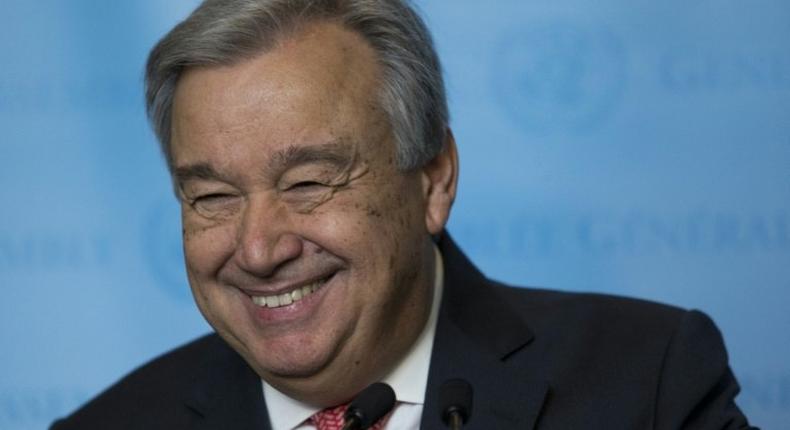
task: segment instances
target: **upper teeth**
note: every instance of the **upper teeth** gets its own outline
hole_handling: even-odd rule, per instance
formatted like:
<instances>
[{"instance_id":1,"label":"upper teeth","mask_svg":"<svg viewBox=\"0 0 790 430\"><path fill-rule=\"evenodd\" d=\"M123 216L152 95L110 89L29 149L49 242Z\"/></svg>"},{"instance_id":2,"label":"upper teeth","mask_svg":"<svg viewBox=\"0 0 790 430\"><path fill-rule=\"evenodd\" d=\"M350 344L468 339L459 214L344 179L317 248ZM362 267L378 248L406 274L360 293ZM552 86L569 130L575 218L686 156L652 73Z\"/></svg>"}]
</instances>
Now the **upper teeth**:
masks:
<instances>
[{"instance_id":1,"label":"upper teeth","mask_svg":"<svg viewBox=\"0 0 790 430\"><path fill-rule=\"evenodd\" d=\"M326 281L322 280L294 289L293 291L277 295L265 296L253 296L252 300L256 305L271 308L275 308L289 305L300 300L316 291Z\"/></svg>"}]
</instances>

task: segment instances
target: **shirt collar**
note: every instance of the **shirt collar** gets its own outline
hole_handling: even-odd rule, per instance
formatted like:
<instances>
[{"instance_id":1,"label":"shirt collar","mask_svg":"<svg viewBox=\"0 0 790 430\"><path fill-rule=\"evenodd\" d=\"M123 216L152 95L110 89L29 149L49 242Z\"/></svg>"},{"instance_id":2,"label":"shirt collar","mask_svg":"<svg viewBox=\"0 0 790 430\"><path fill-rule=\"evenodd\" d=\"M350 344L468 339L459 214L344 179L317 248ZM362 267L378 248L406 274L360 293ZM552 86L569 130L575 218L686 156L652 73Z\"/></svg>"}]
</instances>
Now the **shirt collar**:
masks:
<instances>
[{"instance_id":1,"label":"shirt collar","mask_svg":"<svg viewBox=\"0 0 790 430\"><path fill-rule=\"evenodd\" d=\"M397 401L414 404L423 404L427 383L430 361L444 280L444 271L442 255L434 244L435 262L434 291L430 315L423 330L405 357L382 381L390 385L395 392ZM290 430L297 427L320 409L291 398L280 392L262 380L263 392L273 430Z\"/></svg>"}]
</instances>

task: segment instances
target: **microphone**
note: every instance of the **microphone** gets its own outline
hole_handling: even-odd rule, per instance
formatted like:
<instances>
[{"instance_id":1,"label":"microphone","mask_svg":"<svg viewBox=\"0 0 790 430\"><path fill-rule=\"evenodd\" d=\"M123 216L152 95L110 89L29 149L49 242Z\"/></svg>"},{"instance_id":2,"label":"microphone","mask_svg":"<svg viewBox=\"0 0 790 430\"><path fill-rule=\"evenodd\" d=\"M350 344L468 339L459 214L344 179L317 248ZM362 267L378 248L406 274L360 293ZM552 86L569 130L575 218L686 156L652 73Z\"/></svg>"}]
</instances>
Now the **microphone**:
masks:
<instances>
[{"instance_id":1,"label":"microphone","mask_svg":"<svg viewBox=\"0 0 790 430\"><path fill-rule=\"evenodd\" d=\"M367 429L374 424L391 410L394 406L396 400L394 391L388 384L377 382L362 390L350 404L344 416L345 423L341 430L363 430Z\"/></svg>"},{"instance_id":2,"label":"microphone","mask_svg":"<svg viewBox=\"0 0 790 430\"><path fill-rule=\"evenodd\" d=\"M439 396L440 408L443 422L453 430L460 430L465 423L469 420L472 410L473 391L471 385L466 380L460 379L452 379L444 382L440 388Z\"/></svg>"}]
</instances>

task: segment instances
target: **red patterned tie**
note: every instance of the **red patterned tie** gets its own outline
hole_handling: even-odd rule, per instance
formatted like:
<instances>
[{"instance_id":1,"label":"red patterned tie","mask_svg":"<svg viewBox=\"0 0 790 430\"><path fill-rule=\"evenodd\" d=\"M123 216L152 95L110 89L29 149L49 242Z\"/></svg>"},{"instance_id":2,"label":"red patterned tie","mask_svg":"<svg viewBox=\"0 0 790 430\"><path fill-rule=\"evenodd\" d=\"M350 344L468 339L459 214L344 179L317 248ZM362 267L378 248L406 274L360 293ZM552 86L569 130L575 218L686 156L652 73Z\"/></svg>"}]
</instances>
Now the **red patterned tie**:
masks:
<instances>
[{"instance_id":1,"label":"red patterned tie","mask_svg":"<svg viewBox=\"0 0 790 430\"><path fill-rule=\"evenodd\" d=\"M311 416L309 420L315 425L318 430L342 430L344 422L344 415L349 405L348 404L344 404L332 408L328 408L320 411ZM379 430L383 429L389 417L389 413L369 428L372 430Z\"/></svg>"}]
</instances>

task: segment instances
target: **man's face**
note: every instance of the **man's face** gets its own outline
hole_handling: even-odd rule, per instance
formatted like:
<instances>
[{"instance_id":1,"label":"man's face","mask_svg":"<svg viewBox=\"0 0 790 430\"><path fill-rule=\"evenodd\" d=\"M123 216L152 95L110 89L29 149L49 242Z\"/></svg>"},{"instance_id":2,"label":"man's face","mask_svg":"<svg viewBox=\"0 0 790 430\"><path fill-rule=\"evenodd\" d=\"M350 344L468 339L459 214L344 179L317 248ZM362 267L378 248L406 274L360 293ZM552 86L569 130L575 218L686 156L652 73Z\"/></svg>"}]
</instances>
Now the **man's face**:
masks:
<instances>
[{"instance_id":1,"label":"man's face","mask_svg":"<svg viewBox=\"0 0 790 430\"><path fill-rule=\"evenodd\" d=\"M194 69L183 75L176 92L173 116L173 170L181 198L184 246L188 276L195 299L207 321L271 384L287 394L314 403L341 402L378 377L400 359L422 329L430 308L433 277L433 249L428 235L439 232L445 220L431 223L431 178L424 169L406 173L397 170L392 132L387 117L377 104L379 70L373 51L360 37L333 24L316 24L281 42L272 51L232 66Z\"/></svg>"}]
</instances>

